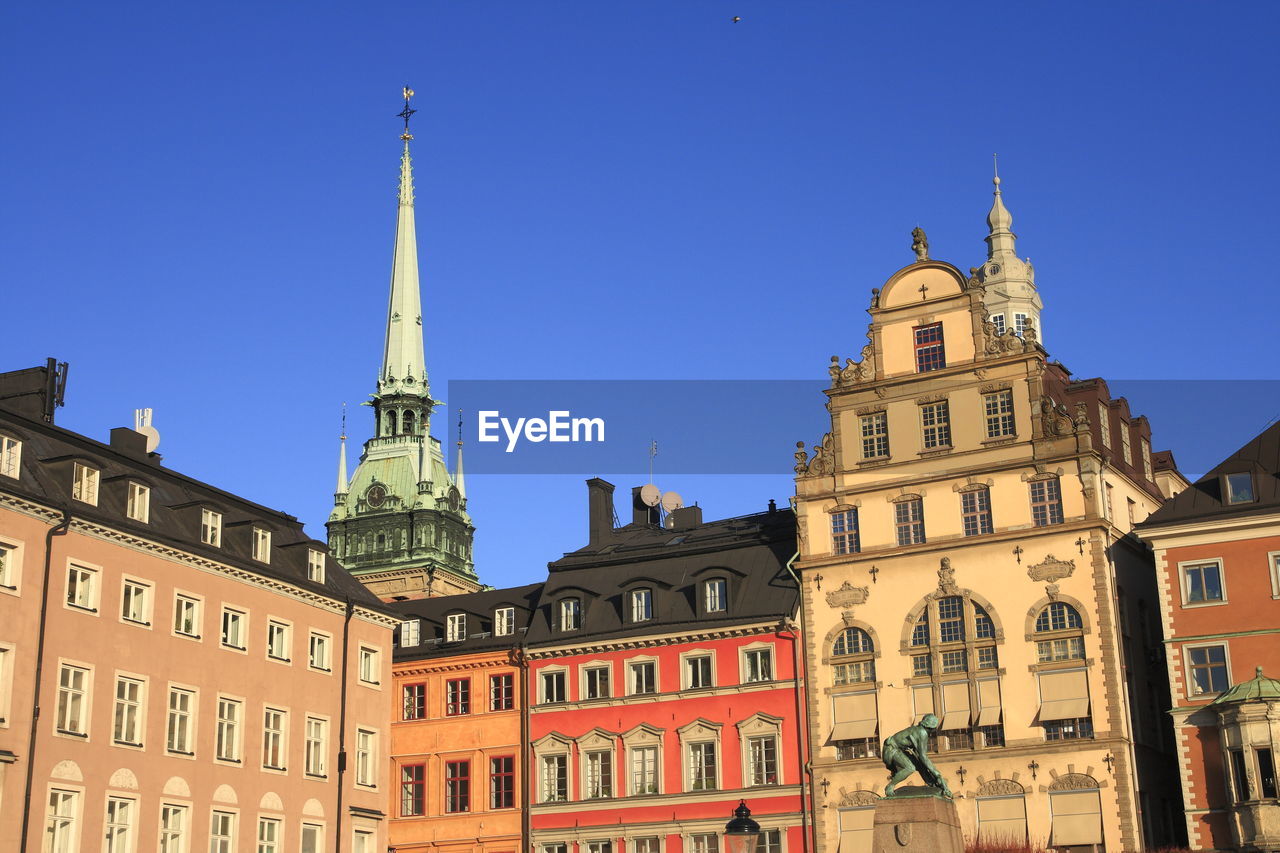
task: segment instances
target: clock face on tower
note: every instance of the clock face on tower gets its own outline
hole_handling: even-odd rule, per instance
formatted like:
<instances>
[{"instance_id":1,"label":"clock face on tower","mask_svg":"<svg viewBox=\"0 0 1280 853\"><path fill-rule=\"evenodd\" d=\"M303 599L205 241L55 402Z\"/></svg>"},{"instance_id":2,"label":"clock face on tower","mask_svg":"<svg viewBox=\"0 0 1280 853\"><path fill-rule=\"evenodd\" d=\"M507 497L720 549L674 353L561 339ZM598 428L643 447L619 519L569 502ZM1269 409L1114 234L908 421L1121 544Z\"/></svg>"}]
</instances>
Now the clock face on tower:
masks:
<instances>
[{"instance_id":1,"label":"clock face on tower","mask_svg":"<svg viewBox=\"0 0 1280 853\"><path fill-rule=\"evenodd\" d=\"M387 496L385 488L379 484L375 484L366 492L366 500L370 506L376 508L382 506L385 502Z\"/></svg>"}]
</instances>

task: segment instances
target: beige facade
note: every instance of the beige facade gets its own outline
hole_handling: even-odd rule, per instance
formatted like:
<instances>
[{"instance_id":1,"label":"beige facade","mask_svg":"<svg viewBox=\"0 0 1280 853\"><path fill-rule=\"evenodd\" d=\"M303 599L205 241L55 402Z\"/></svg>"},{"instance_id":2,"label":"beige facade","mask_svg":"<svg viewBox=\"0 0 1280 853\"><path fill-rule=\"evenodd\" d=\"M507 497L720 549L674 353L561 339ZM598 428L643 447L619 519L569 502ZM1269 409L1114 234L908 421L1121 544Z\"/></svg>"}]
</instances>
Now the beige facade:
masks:
<instances>
[{"instance_id":1,"label":"beige facade","mask_svg":"<svg viewBox=\"0 0 1280 853\"><path fill-rule=\"evenodd\" d=\"M831 364L831 432L809 453L797 452L797 491L813 760L818 850L870 851L871 814L888 777L877 751L884 738L933 712L943 721L933 758L952 786L966 836L1013 836L1062 848L1139 850L1145 837L1164 839L1178 791L1169 788L1160 677L1158 607L1150 558L1126 533L1163 499L1151 470L1149 428L1098 380L1076 381L1039 346L1034 325L1002 333L988 320L982 281L927 256L894 274L873 296L868 341L860 360Z\"/></svg>"},{"instance_id":2,"label":"beige facade","mask_svg":"<svg viewBox=\"0 0 1280 853\"><path fill-rule=\"evenodd\" d=\"M0 601L0 751L0 846L11 851L146 851L385 851L386 757L391 628L395 621L304 533L296 520L175 474L141 449L142 435L117 429L110 447L12 412L0 412L0 433L21 450L20 462L0 474L0 558L5 562Z\"/></svg>"}]
</instances>

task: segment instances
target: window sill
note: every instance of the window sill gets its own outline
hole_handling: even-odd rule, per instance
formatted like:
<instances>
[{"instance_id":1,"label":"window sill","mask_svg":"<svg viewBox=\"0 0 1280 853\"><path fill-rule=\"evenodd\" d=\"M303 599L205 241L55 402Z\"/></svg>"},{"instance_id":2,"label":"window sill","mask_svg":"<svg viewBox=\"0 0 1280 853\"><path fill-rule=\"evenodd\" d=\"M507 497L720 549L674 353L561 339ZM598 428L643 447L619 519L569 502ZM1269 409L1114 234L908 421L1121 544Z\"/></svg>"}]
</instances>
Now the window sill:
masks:
<instances>
[{"instance_id":1,"label":"window sill","mask_svg":"<svg viewBox=\"0 0 1280 853\"><path fill-rule=\"evenodd\" d=\"M917 453L917 456L921 458L929 458L949 454L955 450L954 446L949 445L928 448Z\"/></svg>"},{"instance_id":2,"label":"window sill","mask_svg":"<svg viewBox=\"0 0 1280 853\"><path fill-rule=\"evenodd\" d=\"M276 766L264 764L261 769L265 770L283 773L287 773L287 768L283 767Z\"/></svg>"},{"instance_id":3,"label":"window sill","mask_svg":"<svg viewBox=\"0 0 1280 853\"><path fill-rule=\"evenodd\" d=\"M114 740L112 742L113 746L123 747L135 749L143 749L143 744L139 742L133 742Z\"/></svg>"},{"instance_id":4,"label":"window sill","mask_svg":"<svg viewBox=\"0 0 1280 853\"><path fill-rule=\"evenodd\" d=\"M61 735L87 740L88 736L87 733L77 732L59 728L55 729L55 733Z\"/></svg>"},{"instance_id":5,"label":"window sill","mask_svg":"<svg viewBox=\"0 0 1280 853\"><path fill-rule=\"evenodd\" d=\"M153 627L151 622L138 619L134 619L129 617L121 617L121 622L147 628Z\"/></svg>"},{"instance_id":6,"label":"window sill","mask_svg":"<svg viewBox=\"0 0 1280 853\"><path fill-rule=\"evenodd\" d=\"M888 464L892 461L892 456L881 456L879 457L874 457L864 458L855 464L859 467L876 467Z\"/></svg>"},{"instance_id":7,"label":"window sill","mask_svg":"<svg viewBox=\"0 0 1280 853\"><path fill-rule=\"evenodd\" d=\"M174 635L178 637L198 641L202 640L202 636L198 634L191 634L175 630Z\"/></svg>"},{"instance_id":8,"label":"window sill","mask_svg":"<svg viewBox=\"0 0 1280 853\"><path fill-rule=\"evenodd\" d=\"M1218 600L1198 602L1184 602L1181 609L1194 609L1219 606L1229 604L1229 600ZM1275 599L1277 596L1273 596Z\"/></svg>"},{"instance_id":9,"label":"window sill","mask_svg":"<svg viewBox=\"0 0 1280 853\"><path fill-rule=\"evenodd\" d=\"M326 780L329 778L327 774L323 774L309 773L309 772L304 774L305 778L322 781Z\"/></svg>"},{"instance_id":10,"label":"window sill","mask_svg":"<svg viewBox=\"0 0 1280 853\"><path fill-rule=\"evenodd\" d=\"M328 667L318 667L309 665L309 669L313 671L328 674L332 674L332 669Z\"/></svg>"},{"instance_id":11,"label":"window sill","mask_svg":"<svg viewBox=\"0 0 1280 853\"><path fill-rule=\"evenodd\" d=\"M284 664L291 664L291 658L285 657L281 657L269 654L267 656L268 660Z\"/></svg>"},{"instance_id":12,"label":"window sill","mask_svg":"<svg viewBox=\"0 0 1280 853\"><path fill-rule=\"evenodd\" d=\"M180 750L166 749L166 754L171 755L185 757L194 758L195 753L191 751L184 751Z\"/></svg>"},{"instance_id":13,"label":"window sill","mask_svg":"<svg viewBox=\"0 0 1280 853\"><path fill-rule=\"evenodd\" d=\"M215 757L215 763L220 763L231 764L237 766L242 766L243 763L241 759L235 758Z\"/></svg>"},{"instance_id":14,"label":"window sill","mask_svg":"<svg viewBox=\"0 0 1280 853\"><path fill-rule=\"evenodd\" d=\"M999 446L1017 442L1017 434L994 437L989 437L981 441L980 445L988 447Z\"/></svg>"},{"instance_id":15,"label":"window sill","mask_svg":"<svg viewBox=\"0 0 1280 853\"><path fill-rule=\"evenodd\" d=\"M238 646L224 642L220 644L222 648L239 652L247 652L247 647L243 646Z\"/></svg>"},{"instance_id":16,"label":"window sill","mask_svg":"<svg viewBox=\"0 0 1280 853\"><path fill-rule=\"evenodd\" d=\"M66 606L72 609L97 615L99 612L98 608L94 607L90 607L72 602L67 602Z\"/></svg>"},{"instance_id":17,"label":"window sill","mask_svg":"<svg viewBox=\"0 0 1280 853\"><path fill-rule=\"evenodd\" d=\"M18 589L17 585L12 585L0 583L0 589L12 592L16 592Z\"/></svg>"}]
</instances>

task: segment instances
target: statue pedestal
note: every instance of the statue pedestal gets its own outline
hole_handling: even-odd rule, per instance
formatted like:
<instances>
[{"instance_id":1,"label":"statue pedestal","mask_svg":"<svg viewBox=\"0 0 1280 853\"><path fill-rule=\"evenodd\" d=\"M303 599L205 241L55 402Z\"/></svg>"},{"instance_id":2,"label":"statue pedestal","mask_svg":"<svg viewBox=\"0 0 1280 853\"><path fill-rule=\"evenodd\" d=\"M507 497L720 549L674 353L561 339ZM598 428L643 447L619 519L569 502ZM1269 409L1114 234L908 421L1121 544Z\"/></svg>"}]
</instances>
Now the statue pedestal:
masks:
<instances>
[{"instance_id":1,"label":"statue pedestal","mask_svg":"<svg viewBox=\"0 0 1280 853\"><path fill-rule=\"evenodd\" d=\"M964 853L964 842L955 805L951 799L940 796L937 789L929 787L907 787L898 789L894 796L877 801L874 813L872 852L877 853Z\"/></svg>"}]
</instances>

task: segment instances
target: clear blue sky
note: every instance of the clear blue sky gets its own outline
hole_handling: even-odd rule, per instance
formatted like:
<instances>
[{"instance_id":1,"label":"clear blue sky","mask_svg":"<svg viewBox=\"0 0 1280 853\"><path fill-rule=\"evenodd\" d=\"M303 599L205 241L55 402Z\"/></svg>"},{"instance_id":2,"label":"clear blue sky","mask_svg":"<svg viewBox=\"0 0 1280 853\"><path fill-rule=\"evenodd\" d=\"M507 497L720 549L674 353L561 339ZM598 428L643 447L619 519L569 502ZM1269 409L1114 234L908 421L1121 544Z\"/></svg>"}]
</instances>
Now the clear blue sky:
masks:
<instances>
[{"instance_id":1,"label":"clear blue sky","mask_svg":"<svg viewBox=\"0 0 1280 853\"><path fill-rule=\"evenodd\" d=\"M925 226L934 255L966 269L983 259L991 152L998 151L1020 253L1035 260L1050 351L1080 376L1184 379L1273 378L1280 288L1271 255L1278 232L1276 3L1049 4L874 3L735 0L418 3L9 3L0 14L0 269L4 298L0 369L31 366L50 354L73 363L64 425L103 438L138 406L153 406L167 464L303 518L318 537L331 502L340 404L366 398L380 357L393 225L400 85L416 87L417 206L429 368L437 391L453 378L822 378L830 354L856 355L864 339L868 290L911 259L909 229ZM498 585L539 579L544 563L585 540L583 477L489 476L469 482L481 576ZM1188 410L1174 394L1133 404L1152 413L1157 447L1172 447L1193 476L1238 446L1277 412L1255 394L1229 425ZM811 435L777 437L778 477L663 477L714 517L753 511L787 495L793 440L819 438L825 413L815 399ZM626 487L643 479L644 447L632 473L596 472ZM351 436L368 435L368 410L354 409Z\"/></svg>"}]
</instances>

